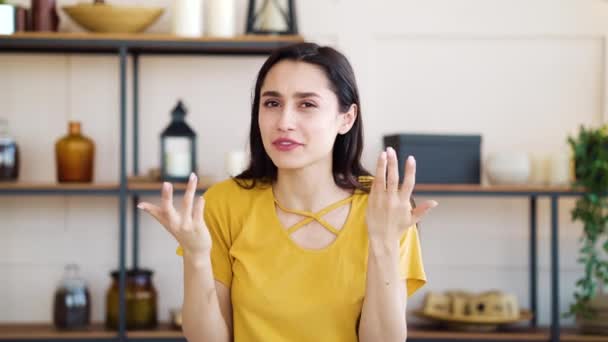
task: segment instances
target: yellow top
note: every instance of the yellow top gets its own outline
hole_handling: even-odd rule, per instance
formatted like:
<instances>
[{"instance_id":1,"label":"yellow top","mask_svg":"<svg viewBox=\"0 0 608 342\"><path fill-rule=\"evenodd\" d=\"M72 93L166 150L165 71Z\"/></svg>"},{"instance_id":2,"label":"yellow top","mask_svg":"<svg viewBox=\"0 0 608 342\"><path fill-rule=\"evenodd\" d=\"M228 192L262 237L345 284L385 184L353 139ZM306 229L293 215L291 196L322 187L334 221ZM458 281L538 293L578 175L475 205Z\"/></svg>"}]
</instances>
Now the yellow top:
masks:
<instances>
[{"instance_id":1,"label":"yellow top","mask_svg":"<svg viewBox=\"0 0 608 342\"><path fill-rule=\"evenodd\" d=\"M211 260L215 279L223 283L231 289L233 312L233 327L235 341L290 341L294 342L315 341L350 342L357 341L357 325L365 295L368 251L368 239L365 216L368 194L357 190L351 197L333 204L318 213L295 212L307 217L295 226L285 229L278 219L275 206L276 201L270 186L258 186L252 190L243 189L232 179L213 185L204 195L206 201L204 218L212 238ZM401 239L401 249L400 270L402 279L407 279L408 297L426 283L417 229L414 225L409 228ZM319 250L306 249L293 242L289 234L312 220L316 220L338 236L327 248ZM351 207L343 228L338 231L322 220L322 216L333 209L351 202Z\"/></svg>"}]
</instances>

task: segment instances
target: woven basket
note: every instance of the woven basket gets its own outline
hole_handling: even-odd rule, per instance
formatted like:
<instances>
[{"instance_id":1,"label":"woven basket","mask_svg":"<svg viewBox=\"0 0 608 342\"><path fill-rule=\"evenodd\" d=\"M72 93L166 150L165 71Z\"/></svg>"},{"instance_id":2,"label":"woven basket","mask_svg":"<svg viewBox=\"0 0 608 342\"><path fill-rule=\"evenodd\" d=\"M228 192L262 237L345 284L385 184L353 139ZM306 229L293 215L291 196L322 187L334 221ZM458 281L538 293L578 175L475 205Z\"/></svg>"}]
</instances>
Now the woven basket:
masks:
<instances>
[{"instance_id":1,"label":"woven basket","mask_svg":"<svg viewBox=\"0 0 608 342\"><path fill-rule=\"evenodd\" d=\"M100 3L95 4L80 4L61 7L68 15L72 19L81 26L86 29L93 32L114 33L131 33L142 32L159 18L163 14L164 8L135 6L119 6Z\"/></svg>"}]
</instances>

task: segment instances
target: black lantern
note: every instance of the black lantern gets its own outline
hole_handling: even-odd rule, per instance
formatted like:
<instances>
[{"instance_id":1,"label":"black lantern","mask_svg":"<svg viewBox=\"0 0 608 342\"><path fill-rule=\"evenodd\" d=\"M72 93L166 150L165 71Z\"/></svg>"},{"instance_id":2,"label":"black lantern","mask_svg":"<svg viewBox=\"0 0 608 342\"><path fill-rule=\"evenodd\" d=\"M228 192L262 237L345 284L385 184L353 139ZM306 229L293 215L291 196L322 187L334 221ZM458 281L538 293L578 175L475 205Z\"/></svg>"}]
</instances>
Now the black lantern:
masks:
<instances>
[{"instance_id":1,"label":"black lantern","mask_svg":"<svg viewBox=\"0 0 608 342\"><path fill-rule=\"evenodd\" d=\"M181 100L174 108L172 112L172 121L161 134L161 177L162 181L175 182L187 182L189 177L192 172L196 173L197 168L196 163L196 134L187 124L184 119L187 112Z\"/></svg>"},{"instance_id":2,"label":"black lantern","mask_svg":"<svg viewBox=\"0 0 608 342\"><path fill-rule=\"evenodd\" d=\"M246 30L248 34L268 34L293 35L298 34L295 10L294 0L263 0L260 6L256 0L249 0Z\"/></svg>"}]
</instances>

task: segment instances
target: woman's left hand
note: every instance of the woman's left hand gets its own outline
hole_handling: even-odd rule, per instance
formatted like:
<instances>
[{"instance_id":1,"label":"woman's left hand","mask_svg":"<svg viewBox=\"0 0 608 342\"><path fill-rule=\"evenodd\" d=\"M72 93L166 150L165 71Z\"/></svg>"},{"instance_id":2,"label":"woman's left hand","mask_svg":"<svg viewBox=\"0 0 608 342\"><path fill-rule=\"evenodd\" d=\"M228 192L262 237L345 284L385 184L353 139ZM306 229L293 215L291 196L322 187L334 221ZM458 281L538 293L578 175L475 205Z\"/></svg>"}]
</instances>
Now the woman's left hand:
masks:
<instances>
[{"instance_id":1,"label":"woman's left hand","mask_svg":"<svg viewBox=\"0 0 608 342\"><path fill-rule=\"evenodd\" d=\"M366 220L370 240L386 242L398 241L406 229L418 223L430 209L438 205L436 201L428 200L412 209L410 199L415 183L415 174L416 170L415 159L411 156L405 161L405 172L403 184L399 186L398 162L395 150L389 147L387 151L383 151L378 159L376 172L369 196Z\"/></svg>"}]
</instances>

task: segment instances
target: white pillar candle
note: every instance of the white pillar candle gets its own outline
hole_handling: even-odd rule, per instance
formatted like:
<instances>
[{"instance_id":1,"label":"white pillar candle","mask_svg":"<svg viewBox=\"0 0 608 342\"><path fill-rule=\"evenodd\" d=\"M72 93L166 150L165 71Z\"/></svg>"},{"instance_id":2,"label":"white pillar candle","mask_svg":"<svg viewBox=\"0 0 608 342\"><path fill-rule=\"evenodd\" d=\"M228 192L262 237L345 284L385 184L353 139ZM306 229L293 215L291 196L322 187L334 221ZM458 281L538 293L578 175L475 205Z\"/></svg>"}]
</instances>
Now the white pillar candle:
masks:
<instances>
[{"instance_id":1,"label":"white pillar candle","mask_svg":"<svg viewBox=\"0 0 608 342\"><path fill-rule=\"evenodd\" d=\"M172 25L172 31L175 35L187 37L198 37L202 35L202 18L203 4L202 0L174 0L173 3L174 4L173 9L174 11Z\"/></svg>"},{"instance_id":2,"label":"white pillar candle","mask_svg":"<svg viewBox=\"0 0 608 342\"><path fill-rule=\"evenodd\" d=\"M216 37L231 37L235 36L235 0L206 0L205 17L205 35Z\"/></svg>"},{"instance_id":3,"label":"white pillar candle","mask_svg":"<svg viewBox=\"0 0 608 342\"><path fill-rule=\"evenodd\" d=\"M549 183L552 185L568 185L571 180L570 174L571 172L569 155L565 153L553 154L550 159L549 178Z\"/></svg>"},{"instance_id":4,"label":"white pillar candle","mask_svg":"<svg viewBox=\"0 0 608 342\"><path fill-rule=\"evenodd\" d=\"M546 155L540 154L533 154L531 157L531 170L530 183L536 185L544 185L548 183L548 159Z\"/></svg>"},{"instance_id":5,"label":"white pillar candle","mask_svg":"<svg viewBox=\"0 0 608 342\"><path fill-rule=\"evenodd\" d=\"M15 8L13 5L5 4L0 4L0 34L13 34L15 31Z\"/></svg>"},{"instance_id":6,"label":"white pillar candle","mask_svg":"<svg viewBox=\"0 0 608 342\"><path fill-rule=\"evenodd\" d=\"M287 6L286 5L286 1L282 0L271 0L262 10L260 14L260 29L268 31L283 31L287 30L287 22L281 11L281 9L285 10ZM278 2L278 5L274 4ZM281 6L280 8L277 6Z\"/></svg>"},{"instance_id":7,"label":"white pillar candle","mask_svg":"<svg viewBox=\"0 0 608 342\"><path fill-rule=\"evenodd\" d=\"M232 177L236 176L242 172L247 168L248 164L248 160L247 155L245 151L237 150L236 151L232 151L227 154L225 164L227 174Z\"/></svg>"}]
</instances>

